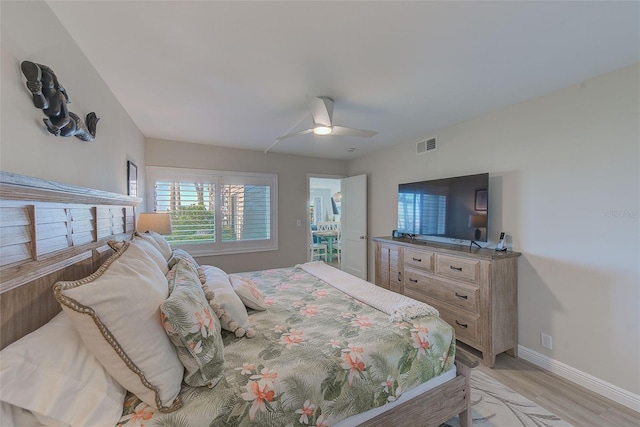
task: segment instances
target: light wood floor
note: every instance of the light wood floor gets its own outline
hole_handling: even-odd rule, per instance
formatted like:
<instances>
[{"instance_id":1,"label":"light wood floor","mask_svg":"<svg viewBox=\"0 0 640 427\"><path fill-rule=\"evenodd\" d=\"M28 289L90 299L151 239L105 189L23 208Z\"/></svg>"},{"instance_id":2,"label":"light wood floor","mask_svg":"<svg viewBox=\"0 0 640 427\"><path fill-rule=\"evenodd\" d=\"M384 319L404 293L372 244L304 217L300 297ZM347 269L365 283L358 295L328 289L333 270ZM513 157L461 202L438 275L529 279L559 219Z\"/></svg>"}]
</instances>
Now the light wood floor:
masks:
<instances>
[{"instance_id":1,"label":"light wood floor","mask_svg":"<svg viewBox=\"0 0 640 427\"><path fill-rule=\"evenodd\" d=\"M576 427L640 427L640 414L624 406L603 397L587 389L577 385L557 375L542 369L520 358L514 358L504 354L499 354L493 369L481 364L476 368L487 374Z\"/></svg>"}]
</instances>

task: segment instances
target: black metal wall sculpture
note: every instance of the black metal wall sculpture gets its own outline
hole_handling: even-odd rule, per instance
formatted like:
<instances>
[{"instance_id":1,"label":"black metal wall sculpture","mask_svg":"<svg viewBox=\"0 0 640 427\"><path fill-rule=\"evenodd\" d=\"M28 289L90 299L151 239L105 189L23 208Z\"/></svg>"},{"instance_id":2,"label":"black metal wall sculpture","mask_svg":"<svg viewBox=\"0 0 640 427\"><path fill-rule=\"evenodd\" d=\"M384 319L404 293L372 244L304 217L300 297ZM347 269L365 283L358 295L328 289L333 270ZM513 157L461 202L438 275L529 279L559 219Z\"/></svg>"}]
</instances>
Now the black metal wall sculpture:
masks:
<instances>
[{"instance_id":1,"label":"black metal wall sculpture","mask_svg":"<svg viewBox=\"0 0 640 427\"><path fill-rule=\"evenodd\" d=\"M42 110L48 118L43 119L48 131L55 136L74 136L84 141L90 142L95 138L97 123L100 120L93 111L86 116L86 123L75 113L68 111L67 104L71 102L65 89L59 82L53 70L44 65L24 60L21 65L22 72L27 79L26 84L32 95L34 105Z\"/></svg>"}]
</instances>

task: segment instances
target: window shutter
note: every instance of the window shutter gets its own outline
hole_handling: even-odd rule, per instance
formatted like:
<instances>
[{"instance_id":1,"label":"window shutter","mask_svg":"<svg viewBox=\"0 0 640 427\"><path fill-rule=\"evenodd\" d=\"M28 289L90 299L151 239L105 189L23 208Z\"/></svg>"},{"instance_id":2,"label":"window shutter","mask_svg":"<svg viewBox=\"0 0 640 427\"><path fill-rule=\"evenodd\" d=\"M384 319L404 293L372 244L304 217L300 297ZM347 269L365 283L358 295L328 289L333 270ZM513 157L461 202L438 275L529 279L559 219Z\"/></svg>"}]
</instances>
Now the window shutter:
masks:
<instances>
[{"instance_id":1,"label":"window shutter","mask_svg":"<svg viewBox=\"0 0 640 427\"><path fill-rule=\"evenodd\" d=\"M273 174L259 174L170 168L150 166L146 168L150 182L147 188L151 190L150 198L153 202L153 209L157 212L167 212L171 213L173 234L164 238L173 245L181 246L195 254L235 253L277 249L277 176Z\"/></svg>"},{"instance_id":2,"label":"window shutter","mask_svg":"<svg viewBox=\"0 0 640 427\"><path fill-rule=\"evenodd\" d=\"M247 185L233 184L231 185L222 185L222 210L223 214L222 223L223 228L222 241L240 241L270 239L270 224L271 220L270 213L270 187L266 185Z\"/></svg>"},{"instance_id":3,"label":"window shutter","mask_svg":"<svg viewBox=\"0 0 640 427\"><path fill-rule=\"evenodd\" d=\"M189 243L206 241L215 242L215 184L206 182L156 181L154 207L157 212L169 212L171 216L173 232L171 236L166 236L167 241L171 243Z\"/></svg>"}]
</instances>

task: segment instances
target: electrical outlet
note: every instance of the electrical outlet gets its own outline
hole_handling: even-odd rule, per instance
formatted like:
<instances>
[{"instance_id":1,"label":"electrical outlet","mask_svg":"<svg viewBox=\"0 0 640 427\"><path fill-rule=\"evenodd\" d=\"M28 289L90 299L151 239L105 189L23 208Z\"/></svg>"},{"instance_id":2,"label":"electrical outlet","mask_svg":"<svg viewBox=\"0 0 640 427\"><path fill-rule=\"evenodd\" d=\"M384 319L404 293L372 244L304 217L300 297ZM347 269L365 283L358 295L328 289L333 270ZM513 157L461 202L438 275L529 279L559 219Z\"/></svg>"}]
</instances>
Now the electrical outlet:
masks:
<instances>
[{"instance_id":1,"label":"electrical outlet","mask_svg":"<svg viewBox=\"0 0 640 427\"><path fill-rule=\"evenodd\" d=\"M552 348L552 338L551 336L544 333L541 333L541 346L544 348L551 350Z\"/></svg>"},{"instance_id":2,"label":"electrical outlet","mask_svg":"<svg viewBox=\"0 0 640 427\"><path fill-rule=\"evenodd\" d=\"M296 222L296 226L299 227L301 227L301 221L299 218Z\"/></svg>"}]
</instances>

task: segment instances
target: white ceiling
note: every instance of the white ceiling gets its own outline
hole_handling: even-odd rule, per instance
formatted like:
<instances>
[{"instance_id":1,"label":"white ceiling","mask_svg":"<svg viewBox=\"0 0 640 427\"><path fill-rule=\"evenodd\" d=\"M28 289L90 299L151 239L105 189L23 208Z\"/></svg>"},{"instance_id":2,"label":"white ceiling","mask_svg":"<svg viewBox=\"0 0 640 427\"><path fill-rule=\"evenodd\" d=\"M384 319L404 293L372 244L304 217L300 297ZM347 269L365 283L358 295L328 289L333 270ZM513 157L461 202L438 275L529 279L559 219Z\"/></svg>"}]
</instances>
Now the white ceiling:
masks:
<instances>
[{"instance_id":1,"label":"white ceiling","mask_svg":"<svg viewBox=\"0 0 640 427\"><path fill-rule=\"evenodd\" d=\"M281 135L312 126L306 103L306 96L329 96L335 100L334 124L377 131L374 138L302 136L281 141L270 151L327 158L350 159L390 145L426 139L442 128L640 61L640 3L603 1L475 2L370 2L112 1L51 1L47 2L146 137L267 151Z\"/></svg>"}]
</instances>

